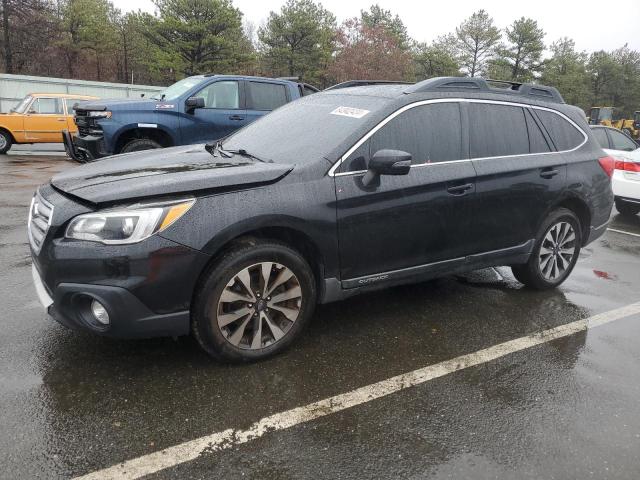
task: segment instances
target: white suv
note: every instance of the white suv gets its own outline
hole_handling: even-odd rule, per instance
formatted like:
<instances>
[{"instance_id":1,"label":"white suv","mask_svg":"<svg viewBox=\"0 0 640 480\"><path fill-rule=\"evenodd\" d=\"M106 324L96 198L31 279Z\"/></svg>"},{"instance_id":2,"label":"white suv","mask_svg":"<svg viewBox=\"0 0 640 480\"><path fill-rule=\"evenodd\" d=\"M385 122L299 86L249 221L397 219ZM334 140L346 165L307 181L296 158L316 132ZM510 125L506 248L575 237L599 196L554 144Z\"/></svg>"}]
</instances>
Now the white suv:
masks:
<instances>
[{"instance_id":1,"label":"white suv","mask_svg":"<svg viewBox=\"0 0 640 480\"><path fill-rule=\"evenodd\" d=\"M640 212L640 150L635 142L629 137L618 129L601 126L591 126L595 137L607 154L615 158L615 169L612 178L612 184L616 208L620 214L627 216L635 215Z\"/></svg>"}]
</instances>

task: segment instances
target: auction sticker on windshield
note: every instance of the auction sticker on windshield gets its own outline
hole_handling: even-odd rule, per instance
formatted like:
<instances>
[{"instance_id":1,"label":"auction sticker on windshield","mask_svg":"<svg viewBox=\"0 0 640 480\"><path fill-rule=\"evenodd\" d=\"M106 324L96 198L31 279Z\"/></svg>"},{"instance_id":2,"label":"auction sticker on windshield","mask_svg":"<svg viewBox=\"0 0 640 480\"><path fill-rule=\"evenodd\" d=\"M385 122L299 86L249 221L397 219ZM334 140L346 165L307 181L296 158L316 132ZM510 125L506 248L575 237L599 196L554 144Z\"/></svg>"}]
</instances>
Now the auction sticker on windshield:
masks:
<instances>
[{"instance_id":1,"label":"auction sticker on windshield","mask_svg":"<svg viewBox=\"0 0 640 480\"><path fill-rule=\"evenodd\" d=\"M351 107L340 106L335 109L330 113L334 115L338 115L350 117L355 118L361 118L368 114L369 110L360 109Z\"/></svg>"}]
</instances>

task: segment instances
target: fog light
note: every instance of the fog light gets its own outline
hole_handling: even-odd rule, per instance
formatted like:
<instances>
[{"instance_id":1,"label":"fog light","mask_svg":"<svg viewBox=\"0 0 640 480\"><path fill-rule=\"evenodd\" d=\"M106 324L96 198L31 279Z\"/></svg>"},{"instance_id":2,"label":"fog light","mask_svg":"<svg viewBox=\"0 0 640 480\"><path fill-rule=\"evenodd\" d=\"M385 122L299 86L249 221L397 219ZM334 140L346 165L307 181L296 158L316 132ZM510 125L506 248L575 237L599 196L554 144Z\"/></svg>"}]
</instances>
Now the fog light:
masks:
<instances>
[{"instance_id":1,"label":"fog light","mask_svg":"<svg viewBox=\"0 0 640 480\"><path fill-rule=\"evenodd\" d=\"M108 313L104 306L101 303L94 299L91 303L91 311L94 317L100 324L105 325L109 325L109 321L110 322Z\"/></svg>"}]
</instances>

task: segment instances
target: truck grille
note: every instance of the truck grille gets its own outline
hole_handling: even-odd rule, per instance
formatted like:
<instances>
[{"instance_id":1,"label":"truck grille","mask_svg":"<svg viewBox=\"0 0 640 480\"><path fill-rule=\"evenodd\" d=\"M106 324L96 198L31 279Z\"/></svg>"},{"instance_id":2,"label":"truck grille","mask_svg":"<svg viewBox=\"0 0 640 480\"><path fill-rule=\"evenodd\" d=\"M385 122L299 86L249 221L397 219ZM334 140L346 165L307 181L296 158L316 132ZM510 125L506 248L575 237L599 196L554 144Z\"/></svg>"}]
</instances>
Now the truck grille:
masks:
<instances>
[{"instance_id":1,"label":"truck grille","mask_svg":"<svg viewBox=\"0 0 640 480\"><path fill-rule=\"evenodd\" d=\"M95 118L89 116L89 112L86 110L77 109L75 111L74 120L76 125L77 125L80 136L94 136L102 134L102 130L101 126L97 123Z\"/></svg>"},{"instance_id":2,"label":"truck grille","mask_svg":"<svg viewBox=\"0 0 640 480\"><path fill-rule=\"evenodd\" d=\"M38 190L32 200L29 213L28 226L28 234L30 243L33 249L36 254L40 252L43 243L45 239L51 223L54 207L42 197Z\"/></svg>"}]
</instances>

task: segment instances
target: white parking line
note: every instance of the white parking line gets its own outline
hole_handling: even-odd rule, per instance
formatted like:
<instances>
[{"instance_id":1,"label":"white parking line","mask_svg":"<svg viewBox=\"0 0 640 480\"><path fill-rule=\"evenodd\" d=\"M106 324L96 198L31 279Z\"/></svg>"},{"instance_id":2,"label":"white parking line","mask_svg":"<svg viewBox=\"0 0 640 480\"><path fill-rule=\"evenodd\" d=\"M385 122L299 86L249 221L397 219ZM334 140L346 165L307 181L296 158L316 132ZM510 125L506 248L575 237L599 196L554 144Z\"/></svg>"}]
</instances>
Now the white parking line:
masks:
<instances>
[{"instance_id":1,"label":"white parking line","mask_svg":"<svg viewBox=\"0 0 640 480\"><path fill-rule=\"evenodd\" d=\"M621 234L624 234L636 237L640 237L640 234L633 233L615 229L609 228L606 229L609 231L610 231Z\"/></svg>"},{"instance_id":2,"label":"white parking line","mask_svg":"<svg viewBox=\"0 0 640 480\"><path fill-rule=\"evenodd\" d=\"M256 439L268 433L285 429L347 409L467 368L479 365L534 346L539 345L630 316L640 313L640 302L633 304L570 323L519 338L449 360L400 375L313 403L269 416L256 422L246 430L229 429L215 433L124 462L77 478L81 480L136 479L198 458L201 454L224 450Z\"/></svg>"}]
</instances>

